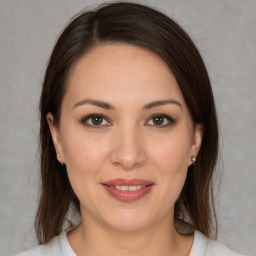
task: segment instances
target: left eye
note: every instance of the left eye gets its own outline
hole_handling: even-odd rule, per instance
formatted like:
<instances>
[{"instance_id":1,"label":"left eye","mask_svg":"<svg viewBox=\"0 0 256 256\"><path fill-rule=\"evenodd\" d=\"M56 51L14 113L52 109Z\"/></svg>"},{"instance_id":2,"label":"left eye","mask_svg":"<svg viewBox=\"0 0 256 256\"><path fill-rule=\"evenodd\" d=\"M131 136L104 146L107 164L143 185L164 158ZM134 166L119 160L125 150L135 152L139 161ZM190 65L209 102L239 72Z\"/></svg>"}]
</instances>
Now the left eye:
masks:
<instances>
[{"instance_id":1,"label":"left eye","mask_svg":"<svg viewBox=\"0 0 256 256\"><path fill-rule=\"evenodd\" d=\"M147 123L147 124L155 126L167 126L173 124L174 122L173 118L172 118L169 116L161 114L156 115L152 116L150 120Z\"/></svg>"}]
</instances>

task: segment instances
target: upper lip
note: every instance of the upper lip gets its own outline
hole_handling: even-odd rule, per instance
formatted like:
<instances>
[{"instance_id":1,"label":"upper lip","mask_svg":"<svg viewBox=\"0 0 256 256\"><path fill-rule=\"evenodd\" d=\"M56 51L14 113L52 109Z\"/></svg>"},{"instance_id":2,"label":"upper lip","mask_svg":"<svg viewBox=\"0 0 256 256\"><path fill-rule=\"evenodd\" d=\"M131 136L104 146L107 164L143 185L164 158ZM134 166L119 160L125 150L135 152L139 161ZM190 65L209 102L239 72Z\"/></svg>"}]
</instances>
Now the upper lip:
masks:
<instances>
[{"instance_id":1,"label":"upper lip","mask_svg":"<svg viewBox=\"0 0 256 256\"><path fill-rule=\"evenodd\" d=\"M141 179L112 179L114 180L109 180L105 182L102 182L103 185L114 186L122 186L122 185L126 186L130 186L141 185L146 186L155 184L154 183L154 182Z\"/></svg>"}]
</instances>

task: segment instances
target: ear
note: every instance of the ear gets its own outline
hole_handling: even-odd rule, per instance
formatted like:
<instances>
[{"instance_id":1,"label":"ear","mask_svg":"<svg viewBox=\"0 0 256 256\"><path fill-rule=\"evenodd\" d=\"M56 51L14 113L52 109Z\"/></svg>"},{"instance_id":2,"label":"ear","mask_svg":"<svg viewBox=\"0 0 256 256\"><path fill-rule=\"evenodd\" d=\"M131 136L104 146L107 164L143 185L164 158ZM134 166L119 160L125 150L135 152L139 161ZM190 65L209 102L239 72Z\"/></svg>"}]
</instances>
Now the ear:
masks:
<instances>
[{"instance_id":1,"label":"ear","mask_svg":"<svg viewBox=\"0 0 256 256\"><path fill-rule=\"evenodd\" d=\"M194 132L192 140L191 150L189 160L188 165L190 165L194 163L195 162L190 159L193 157L195 157L196 158L200 149L203 137L203 125L199 124L196 124L194 128Z\"/></svg>"},{"instance_id":2,"label":"ear","mask_svg":"<svg viewBox=\"0 0 256 256\"><path fill-rule=\"evenodd\" d=\"M61 143L61 141L59 129L54 123L54 118L53 114L49 112L50 113L47 113L46 117L50 130L51 134L55 149L57 158L58 160L61 164L65 163L65 160Z\"/></svg>"}]
</instances>

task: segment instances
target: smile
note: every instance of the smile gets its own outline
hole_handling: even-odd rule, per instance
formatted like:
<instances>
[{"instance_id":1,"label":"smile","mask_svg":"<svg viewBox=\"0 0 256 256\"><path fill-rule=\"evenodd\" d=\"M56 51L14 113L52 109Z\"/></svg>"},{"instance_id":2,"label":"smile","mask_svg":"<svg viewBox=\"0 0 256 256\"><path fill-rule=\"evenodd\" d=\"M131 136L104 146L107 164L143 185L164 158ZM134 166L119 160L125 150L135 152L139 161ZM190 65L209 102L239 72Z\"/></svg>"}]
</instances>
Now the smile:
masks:
<instances>
[{"instance_id":1,"label":"smile","mask_svg":"<svg viewBox=\"0 0 256 256\"><path fill-rule=\"evenodd\" d=\"M115 186L111 186L118 190L125 191L135 191L143 188L147 186L142 185L126 186L121 186L117 185Z\"/></svg>"},{"instance_id":2,"label":"smile","mask_svg":"<svg viewBox=\"0 0 256 256\"><path fill-rule=\"evenodd\" d=\"M118 200L124 202L131 202L136 201L144 197L145 196L152 190L154 183L149 181L138 179L127 180L123 179L115 179L117 180L106 181L108 182L101 183L104 187L110 196L113 197Z\"/></svg>"}]
</instances>

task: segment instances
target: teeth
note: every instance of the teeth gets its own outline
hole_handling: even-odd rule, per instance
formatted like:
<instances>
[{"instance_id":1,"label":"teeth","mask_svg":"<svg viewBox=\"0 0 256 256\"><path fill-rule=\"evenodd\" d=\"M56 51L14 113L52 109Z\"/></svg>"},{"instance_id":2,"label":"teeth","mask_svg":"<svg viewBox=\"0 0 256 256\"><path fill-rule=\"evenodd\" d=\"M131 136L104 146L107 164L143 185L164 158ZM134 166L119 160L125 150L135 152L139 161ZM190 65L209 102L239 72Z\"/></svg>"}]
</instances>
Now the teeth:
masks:
<instances>
[{"instance_id":1,"label":"teeth","mask_svg":"<svg viewBox=\"0 0 256 256\"><path fill-rule=\"evenodd\" d=\"M142 186L129 186L129 191L135 191L142 188L140 187Z\"/></svg>"},{"instance_id":2,"label":"teeth","mask_svg":"<svg viewBox=\"0 0 256 256\"><path fill-rule=\"evenodd\" d=\"M113 187L115 187L115 189L123 191L135 191L141 189L145 187L144 185L140 185L126 186L121 186L117 185Z\"/></svg>"}]
</instances>

